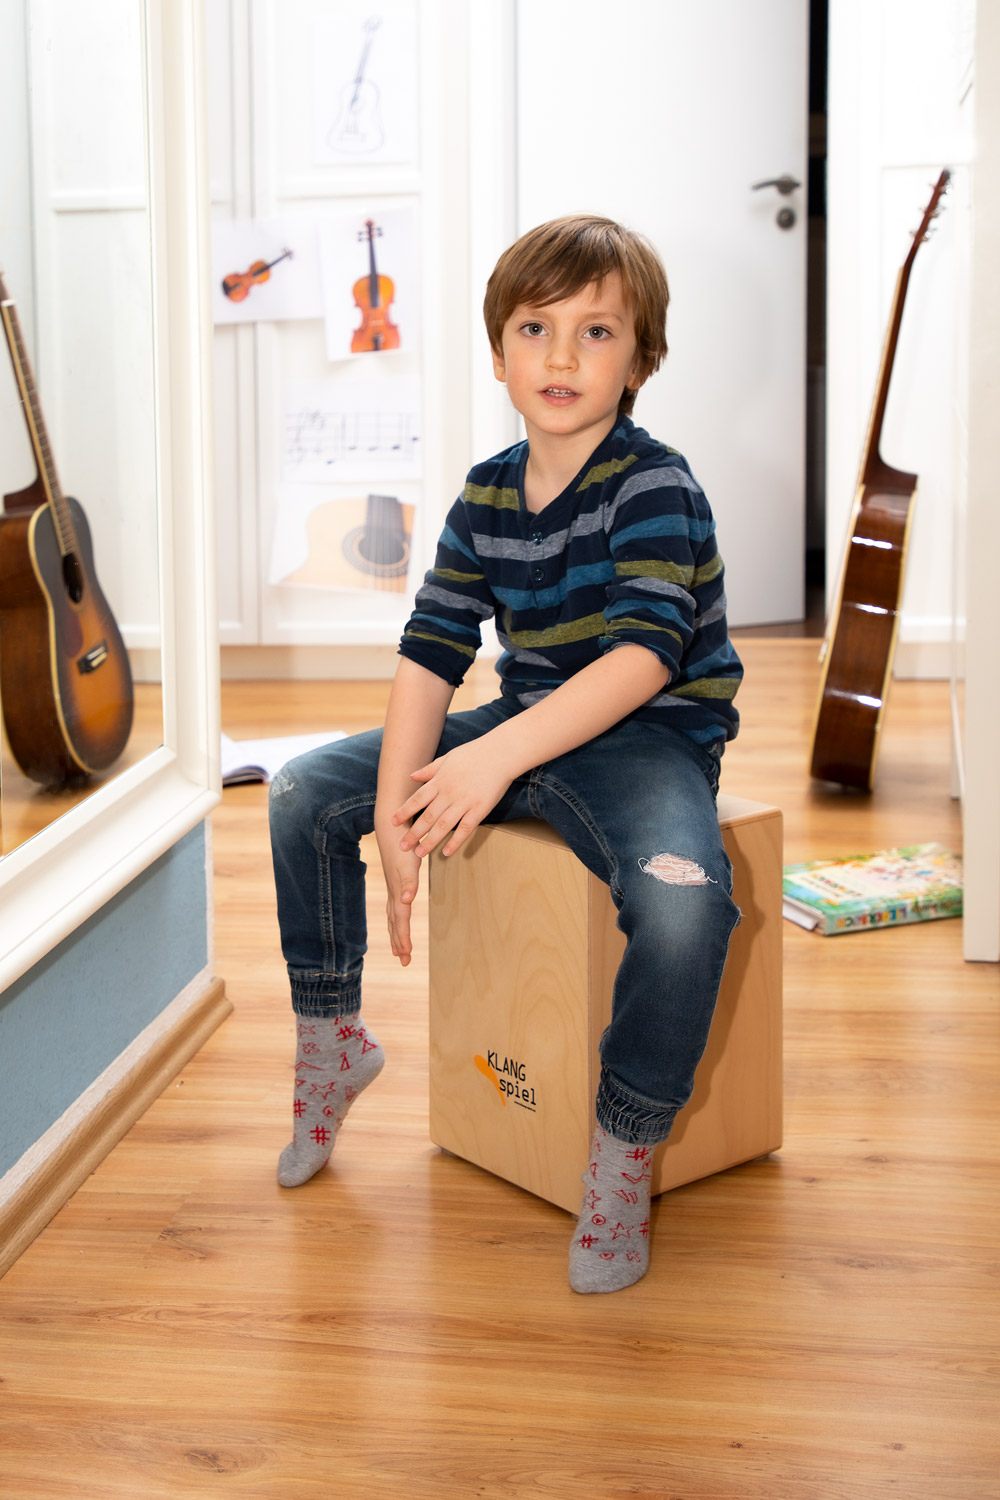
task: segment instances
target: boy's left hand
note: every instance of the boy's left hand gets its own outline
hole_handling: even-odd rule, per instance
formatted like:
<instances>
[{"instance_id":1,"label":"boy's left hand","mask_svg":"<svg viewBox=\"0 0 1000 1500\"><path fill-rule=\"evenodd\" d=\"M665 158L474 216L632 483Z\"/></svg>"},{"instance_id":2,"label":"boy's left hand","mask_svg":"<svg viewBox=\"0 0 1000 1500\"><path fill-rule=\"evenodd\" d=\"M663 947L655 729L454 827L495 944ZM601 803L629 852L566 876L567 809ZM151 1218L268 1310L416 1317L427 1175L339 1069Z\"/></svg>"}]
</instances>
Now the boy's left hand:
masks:
<instances>
[{"instance_id":1,"label":"boy's left hand","mask_svg":"<svg viewBox=\"0 0 1000 1500\"><path fill-rule=\"evenodd\" d=\"M498 802L514 779L505 758L489 747L484 738L459 746L412 773L412 780L423 783L392 817L397 826L414 819L400 843L401 850L413 850L422 859L447 838L443 854L450 855L457 850Z\"/></svg>"}]
</instances>

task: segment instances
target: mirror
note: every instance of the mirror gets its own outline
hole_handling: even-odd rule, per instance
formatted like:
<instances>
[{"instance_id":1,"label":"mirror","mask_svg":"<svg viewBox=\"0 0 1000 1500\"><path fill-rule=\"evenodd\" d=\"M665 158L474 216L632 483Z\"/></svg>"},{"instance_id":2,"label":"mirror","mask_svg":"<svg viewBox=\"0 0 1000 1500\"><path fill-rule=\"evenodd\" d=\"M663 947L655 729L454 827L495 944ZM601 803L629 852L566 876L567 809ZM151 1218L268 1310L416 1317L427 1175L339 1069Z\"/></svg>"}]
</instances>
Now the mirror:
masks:
<instances>
[{"instance_id":1,"label":"mirror","mask_svg":"<svg viewBox=\"0 0 1000 1500\"><path fill-rule=\"evenodd\" d=\"M151 228L153 358L152 471L159 512L158 619L147 646L162 665L162 726L155 724L161 742L127 766L120 762L83 797L0 859L0 990L27 972L203 820L219 800L219 709L218 640L211 474L211 342L207 156L204 137L204 20L202 0L133 0L141 23L142 74L130 87L145 98L148 224ZM0 0L0 17L17 28L4 33L0 56L0 111L6 110L10 77L20 77L21 149L0 151L0 252L6 255L14 204L27 202L23 186L11 197L10 184L28 171L23 157L29 108L24 61L34 16L70 31L78 59L92 50L73 25L76 12L105 39L132 6L109 0L31 0L31 5ZM136 291L126 283L128 265L115 250L90 260L99 263L109 290L97 303L102 316L119 319ZM18 260L3 267L10 282L26 281L33 266L53 267L53 246L43 253L21 234ZM112 536L110 544L138 548L153 513L143 514L135 527L131 509L115 518L126 540ZM143 390L144 369L116 364L114 401L125 402L130 381ZM71 367L85 353L82 337L59 356ZM44 339L40 346L39 380L44 400L49 366ZM118 122L119 99L101 116L105 133ZM49 414L53 440L60 442L65 413ZM90 217L85 197L72 200L82 225ZM66 488L79 486L63 461L59 466ZM78 243L71 252L81 258L88 246ZM136 576L152 554L135 561ZM32 326L47 326L31 311ZM127 583L134 583L129 554ZM141 639L131 652L148 649Z\"/></svg>"},{"instance_id":2,"label":"mirror","mask_svg":"<svg viewBox=\"0 0 1000 1500\"><path fill-rule=\"evenodd\" d=\"M0 269L5 339L0 340L0 578L0 693L4 723L0 761L0 852L7 855L163 744L158 476L146 38L143 7L134 0L0 0L0 127L5 146L0 165Z\"/></svg>"}]
</instances>

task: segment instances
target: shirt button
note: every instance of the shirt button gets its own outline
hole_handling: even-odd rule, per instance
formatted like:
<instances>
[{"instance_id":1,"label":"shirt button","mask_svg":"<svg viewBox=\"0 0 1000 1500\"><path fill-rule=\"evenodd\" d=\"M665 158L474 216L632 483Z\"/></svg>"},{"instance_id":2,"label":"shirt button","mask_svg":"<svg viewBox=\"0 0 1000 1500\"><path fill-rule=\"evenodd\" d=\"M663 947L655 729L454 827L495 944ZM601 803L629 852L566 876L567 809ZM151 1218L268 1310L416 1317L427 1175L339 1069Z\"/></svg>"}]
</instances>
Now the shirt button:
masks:
<instances>
[{"instance_id":1,"label":"shirt button","mask_svg":"<svg viewBox=\"0 0 1000 1500\"><path fill-rule=\"evenodd\" d=\"M533 570L533 577L536 582L543 582L545 575L543 567L535 567Z\"/></svg>"},{"instance_id":2,"label":"shirt button","mask_svg":"<svg viewBox=\"0 0 1000 1500\"><path fill-rule=\"evenodd\" d=\"M542 540L542 533L537 531L531 534L531 540L535 545L539 545Z\"/></svg>"}]
</instances>

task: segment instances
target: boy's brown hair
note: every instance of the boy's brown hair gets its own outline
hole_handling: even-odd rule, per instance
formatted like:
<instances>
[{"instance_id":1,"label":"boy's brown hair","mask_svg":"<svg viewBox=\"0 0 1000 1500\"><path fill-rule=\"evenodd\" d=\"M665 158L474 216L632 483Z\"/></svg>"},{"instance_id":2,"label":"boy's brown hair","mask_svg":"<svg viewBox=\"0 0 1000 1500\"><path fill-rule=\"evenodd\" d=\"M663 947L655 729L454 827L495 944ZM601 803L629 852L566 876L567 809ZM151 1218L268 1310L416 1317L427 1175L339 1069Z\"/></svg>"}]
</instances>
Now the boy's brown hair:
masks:
<instances>
[{"instance_id":1,"label":"boy's brown hair","mask_svg":"<svg viewBox=\"0 0 1000 1500\"><path fill-rule=\"evenodd\" d=\"M483 311L491 346L496 354L502 354L502 330L518 304L543 306L569 298L591 283L601 284L608 275L617 273L634 321L639 371L644 382L659 366L667 353L666 322L669 293L664 267L652 245L639 234L605 218L579 214L552 220L526 233L502 254L488 282ZM619 415L629 415L637 392L626 387L619 402Z\"/></svg>"}]
</instances>

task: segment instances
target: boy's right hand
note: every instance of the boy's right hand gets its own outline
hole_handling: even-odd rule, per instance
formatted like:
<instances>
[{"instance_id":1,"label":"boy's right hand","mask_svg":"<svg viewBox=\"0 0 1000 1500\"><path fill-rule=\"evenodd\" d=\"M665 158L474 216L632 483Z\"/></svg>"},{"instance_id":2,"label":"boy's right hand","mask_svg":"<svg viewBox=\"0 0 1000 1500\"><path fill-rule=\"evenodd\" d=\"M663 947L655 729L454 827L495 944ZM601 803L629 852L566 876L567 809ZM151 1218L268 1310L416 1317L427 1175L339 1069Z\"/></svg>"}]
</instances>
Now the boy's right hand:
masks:
<instances>
[{"instance_id":1,"label":"boy's right hand","mask_svg":"<svg viewBox=\"0 0 1000 1500\"><path fill-rule=\"evenodd\" d=\"M412 952L410 929L410 913L419 885L420 860L413 851L401 851L398 847L399 829L391 826L382 837L376 828L376 836L387 888L387 922L392 954L405 967L410 963Z\"/></svg>"}]
</instances>

